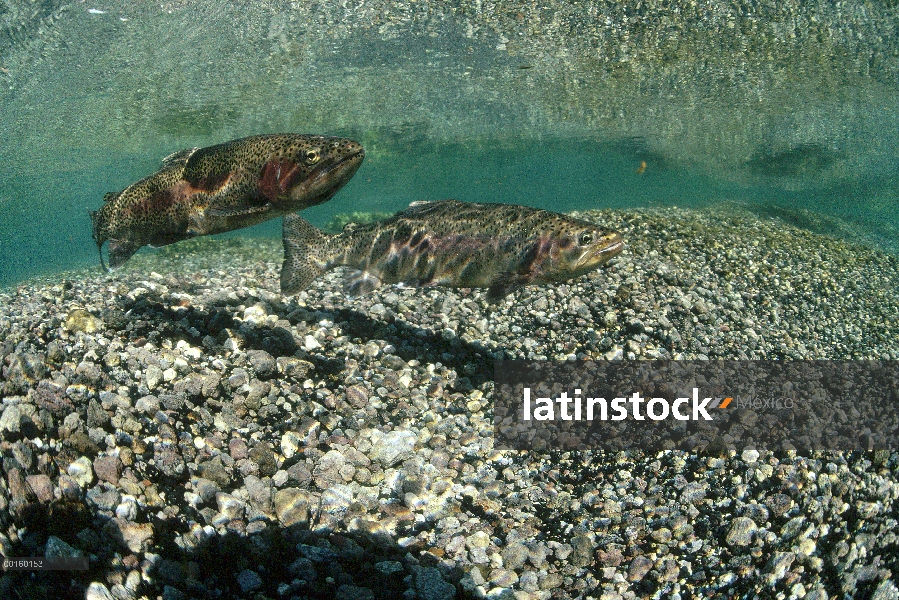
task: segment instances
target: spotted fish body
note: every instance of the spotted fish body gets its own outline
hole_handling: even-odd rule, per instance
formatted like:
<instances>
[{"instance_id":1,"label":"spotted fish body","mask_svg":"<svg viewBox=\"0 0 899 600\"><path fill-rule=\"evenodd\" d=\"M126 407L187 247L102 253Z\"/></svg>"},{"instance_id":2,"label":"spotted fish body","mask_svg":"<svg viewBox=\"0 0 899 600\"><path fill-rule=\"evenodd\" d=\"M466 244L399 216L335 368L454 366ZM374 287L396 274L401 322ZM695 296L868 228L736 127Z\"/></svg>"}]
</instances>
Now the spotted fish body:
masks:
<instances>
[{"instance_id":1,"label":"spotted fish body","mask_svg":"<svg viewBox=\"0 0 899 600\"><path fill-rule=\"evenodd\" d=\"M498 300L521 286L565 281L596 269L624 249L621 235L590 223L553 212L515 205L466 203L453 200L413 203L408 209L384 221L361 226L349 225L341 233L330 235L322 232L297 215L286 216L283 223L284 261L281 276L281 291L286 295L296 294L325 272L343 264L357 271L347 280L346 291L352 295L366 293L381 283L400 283L417 287L439 286L488 288L487 299Z\"/></svg>"},{"instance_id":2,"label":"spotted fish body","mask_svg":"<svg viewBox=\"0 0 899 600\"><path fill-rule=\"evenodd\" d=\"M94 239L100 249L108 239L110 267L115 268L122 264L144 245L162 246L193 237L223 232L250 226L327 201L352 177L364 158L364 149L356 141L341 138L294 134L274 134L248 137L205 148L193 148L178 152L164 159L160 170L117 193L106 194L103 207L91 214Z\"/></svg>"}]
</instances>

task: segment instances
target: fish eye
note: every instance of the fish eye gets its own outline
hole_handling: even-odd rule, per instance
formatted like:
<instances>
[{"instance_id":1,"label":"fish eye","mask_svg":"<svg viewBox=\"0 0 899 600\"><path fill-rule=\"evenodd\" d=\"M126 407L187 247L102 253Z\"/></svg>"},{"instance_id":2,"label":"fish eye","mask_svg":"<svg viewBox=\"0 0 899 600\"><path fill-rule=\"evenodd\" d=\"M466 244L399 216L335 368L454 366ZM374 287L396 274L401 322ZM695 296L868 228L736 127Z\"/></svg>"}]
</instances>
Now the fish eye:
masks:
<instances>
[{"instance_id":1,"label":"fish eye","mask_svg":"<svg viewBox=\"0 0 899 600\"><path fill-rule=\"evenodd\" d=\"M312 165L318 162L321 158L319 150L316 148L308 150L306 153L304 160L307 165Z\"/></svg>"},{"instance_id":2,"label":"fish eye","mask_svg":"<svg viewBox=\"0 0 899 600\"><path fill-rule=\"evenodd\" d=\"M586 232L581 235L579 241L579 245L584 246L588 245L592 243L594 238L592 233Z\"/></svg>"}]
</instances>

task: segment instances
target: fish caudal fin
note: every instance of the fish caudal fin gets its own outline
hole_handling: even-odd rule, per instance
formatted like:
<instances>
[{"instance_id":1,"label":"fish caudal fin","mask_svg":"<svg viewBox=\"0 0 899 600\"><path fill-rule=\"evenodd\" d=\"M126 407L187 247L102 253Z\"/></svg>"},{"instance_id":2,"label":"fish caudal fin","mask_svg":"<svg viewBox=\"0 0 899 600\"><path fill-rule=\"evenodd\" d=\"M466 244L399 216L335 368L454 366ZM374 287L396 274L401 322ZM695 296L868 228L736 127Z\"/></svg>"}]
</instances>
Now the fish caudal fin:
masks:
<instances>
[{"instance_id":1,"label":"fish caudal fin","mask_svg":"<svg viewBox=\"0 0 899 600\"><path fill-rule=\"evenodd\" d=\"M327 271L327 262L323 257L327 240L327 236L297 214L288 214L283 219L283 234L284 258L280 280L281 292L285 295L294 295L306 288L318 277Z\"/></svg>"}]
</instances>

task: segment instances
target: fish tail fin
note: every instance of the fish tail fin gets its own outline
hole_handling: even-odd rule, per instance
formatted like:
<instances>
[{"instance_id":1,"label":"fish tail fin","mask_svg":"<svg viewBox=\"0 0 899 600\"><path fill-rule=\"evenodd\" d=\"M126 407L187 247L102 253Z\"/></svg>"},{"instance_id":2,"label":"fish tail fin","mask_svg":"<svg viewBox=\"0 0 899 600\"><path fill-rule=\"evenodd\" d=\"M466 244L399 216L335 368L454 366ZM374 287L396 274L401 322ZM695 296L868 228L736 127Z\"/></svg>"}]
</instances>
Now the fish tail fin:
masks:
<instances>
[{"instance_id":1,"label":"fish tail fin","mask_svg":"<svg viewBox=\"0 0 899 600\"><path fill-rule=\"evenodd\" d=\"M110 271L103 259L102 246L106 239L101 232L101 222L100 211L88 211L92 224L92 236L97 245L101 266L106 272Z\"/></svg>"},{"instance_id":2,"label":"fish tail fin","mask_svg":"<svg viewBox=\"0 0 899 600\"><path fill-rule=\"evenodd\" d=\"M317 278L329 270L327 251L329 236L316 228L297 214L288 214L283 217L283 234L284 258L280 280L281 291L285 296L294 295L306 288Z\"/></svg>"}]
</instances>

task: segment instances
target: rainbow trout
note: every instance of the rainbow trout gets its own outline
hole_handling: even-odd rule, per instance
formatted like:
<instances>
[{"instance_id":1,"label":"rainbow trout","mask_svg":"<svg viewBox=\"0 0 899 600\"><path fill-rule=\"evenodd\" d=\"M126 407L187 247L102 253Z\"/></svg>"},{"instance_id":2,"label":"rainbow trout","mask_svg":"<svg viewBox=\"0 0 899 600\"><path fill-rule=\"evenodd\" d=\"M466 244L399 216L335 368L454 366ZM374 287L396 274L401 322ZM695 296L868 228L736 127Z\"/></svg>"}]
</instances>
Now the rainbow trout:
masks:
<instances>
[{"instance_id":1,"label":"rainbow trout","mask_svg":"<svg viewBox=\"0 0 899 600\"><path fill-rule=\"evenodd\" d=\"M367 293L382 283L400 283L416 287L443 286L477 288L488 287L487 298L494 302L524 285L566 281L595 269L623 250L623 241L618 233L557 213L515 205L466 203L453 200L412 203L409 208L386 220L361 226L350 224L341 233L330 235L319 230L297 215L286 215L283 222L284 260L281 275L281 291L286 295L296 294L321 275L338 266L345 265L355 270L346 281L345 290L350 296Z\"/></svg>"},{"instance_id":2,"label":"rainbow trout","mask_svg":"<svg viewBox=\"0 0 899 600\"><path fill-rule=\"evenodd\" d=\"M205 148L191 148L175 153L164 159L160 170L117 193L106 194L103 207L91 214L94 238L100 251L101 264L104 268L102 246L108 240L109 265L113 268L120 266L144 245L162 246L193 237L223 232L250 226L327 201L353 176L364 158L363 146L352 140L333 137L292 134L273 134L248 137Z\"/></svg>"}]
</instances>

